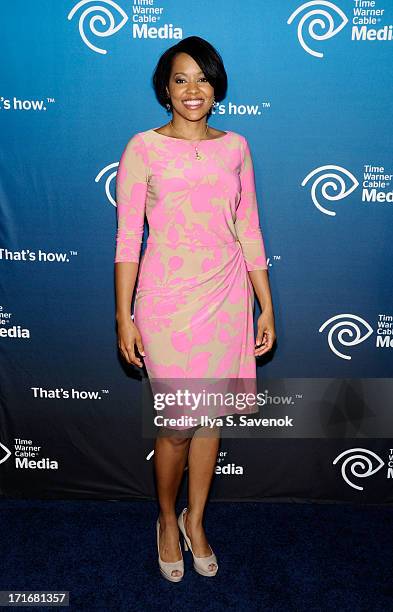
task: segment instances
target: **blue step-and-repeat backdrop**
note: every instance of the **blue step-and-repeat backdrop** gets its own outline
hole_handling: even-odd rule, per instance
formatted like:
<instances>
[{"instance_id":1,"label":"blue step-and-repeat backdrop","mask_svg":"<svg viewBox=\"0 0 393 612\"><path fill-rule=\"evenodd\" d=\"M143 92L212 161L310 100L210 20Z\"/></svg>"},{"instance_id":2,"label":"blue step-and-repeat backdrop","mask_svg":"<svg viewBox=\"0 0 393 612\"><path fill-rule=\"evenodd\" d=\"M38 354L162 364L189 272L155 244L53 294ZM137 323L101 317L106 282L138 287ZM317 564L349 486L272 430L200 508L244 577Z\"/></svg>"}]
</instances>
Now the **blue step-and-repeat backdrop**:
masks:
<instances>
[{"instance_id":1,"label":"blue step-and-repeat backdrop","mask_svg":"<svg viewBox=\"0 0 393 612\"><path fill-rule=\"evenodd\" d=\"M277 334L276 348L258 363L258 383L266 397L266 414L285 413L293 426L283 427L279 419L252 436L222 437L211 495L212 500L344 500L358 502L392 502L393 461L393 364L392 217L393 213L392 98L393 3L389 0L279 1L268 0L183 2L174 0L38 0L34 2L16 0L1 4L0 153L1 263L0 334L1 368L0 417L0 496L7 497L138 499L154 498L153 441L142 433L142 392L147 373L126 364L118 353L115 316L114 267L116 220L115 178L121 153L132 134L168 123L170 117L155 99L151 78L159 55L182 38L195 34L211 42L222 55L229 78L228 94L208 121L213 127L239 132L248 139L254 162L260 219L267 252Z\"/></svg>"}]
</instances>

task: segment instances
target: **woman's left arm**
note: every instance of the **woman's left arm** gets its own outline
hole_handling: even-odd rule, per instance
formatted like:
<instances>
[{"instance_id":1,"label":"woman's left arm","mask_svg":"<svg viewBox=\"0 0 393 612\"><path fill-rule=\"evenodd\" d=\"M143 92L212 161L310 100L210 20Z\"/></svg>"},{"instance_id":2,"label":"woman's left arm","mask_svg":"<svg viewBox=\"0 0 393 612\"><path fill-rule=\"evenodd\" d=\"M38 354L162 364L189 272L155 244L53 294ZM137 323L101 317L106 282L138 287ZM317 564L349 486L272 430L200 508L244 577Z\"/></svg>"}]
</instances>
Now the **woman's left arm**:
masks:
<instances>
[{"instance_id":1,"label":"woman's left arm","mask_svg":"<svg viewBox=\"0 0 393 612\"><path fill-rule=\"evenodd\" d=\"M261 307L262 312L258 319L257 328L256 347L253 354L258 357L272 349L273 344L276 338L273 307L267 269L260 269L258 270L248 271L249 276Z\"/></svg>"},{"instance_id":2,"label":"woman's left arm","mask_svg":"<svg viewBox=\"0 0 393 612\"><path fill-rule=\"evenodd\" d=\"M242 161L240 170L241 196L236 212L235 226L237 235L241 244L248 273L261 307L262 313L258 319L258 329L254 354L257 358L271 349L276 338L272 300L267 270L268 266L263 237L261 231L256 192L253 162L249 145L247 139L242 137Z\"/></svg>"}]
</instances>

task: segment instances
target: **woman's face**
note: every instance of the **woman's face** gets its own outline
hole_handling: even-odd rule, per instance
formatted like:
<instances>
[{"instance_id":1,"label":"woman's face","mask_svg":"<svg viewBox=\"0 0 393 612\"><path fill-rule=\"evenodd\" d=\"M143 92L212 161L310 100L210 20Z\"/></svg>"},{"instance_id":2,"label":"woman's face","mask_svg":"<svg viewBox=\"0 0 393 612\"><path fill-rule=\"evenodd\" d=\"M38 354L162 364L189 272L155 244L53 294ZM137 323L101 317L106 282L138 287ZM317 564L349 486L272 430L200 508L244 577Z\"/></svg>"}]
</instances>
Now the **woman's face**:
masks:
<instances>
[{"instance_id":1,"label":"woman's face","mask_svg":"<svg viewBox=\"0 0 393 612\"><path fill-rule=\"evenodd\" d=\"M191 56L181 51L174 57L168 85L169 95L171 99L173 110L173 115L179 115L188 120L193 121L201 120L209 111L214 101L214 89L211 84L207 81L200 67Z\"/></svg>"}]
</instances>

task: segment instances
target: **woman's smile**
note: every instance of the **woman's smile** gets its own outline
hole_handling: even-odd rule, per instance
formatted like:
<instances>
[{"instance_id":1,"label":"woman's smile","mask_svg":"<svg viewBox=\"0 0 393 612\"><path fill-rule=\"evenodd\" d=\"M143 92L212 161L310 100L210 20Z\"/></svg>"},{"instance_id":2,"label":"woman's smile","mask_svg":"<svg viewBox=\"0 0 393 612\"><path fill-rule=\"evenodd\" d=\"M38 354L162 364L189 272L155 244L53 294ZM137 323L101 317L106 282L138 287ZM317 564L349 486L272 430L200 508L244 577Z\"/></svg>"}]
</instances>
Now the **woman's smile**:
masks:
<instances>
[{"instance_id":1,"label":"woman's smile","mask_svg":"<svg viewBox=\"0 0 393 612\"><path fill-rule=\"evenodd\" d=\"M184 100L182 101L185 107L190 110L194 110L198 109L204 104L204 100L201 98L196 98L194 99L190 99Z\"/></svg>"}]
</instances>

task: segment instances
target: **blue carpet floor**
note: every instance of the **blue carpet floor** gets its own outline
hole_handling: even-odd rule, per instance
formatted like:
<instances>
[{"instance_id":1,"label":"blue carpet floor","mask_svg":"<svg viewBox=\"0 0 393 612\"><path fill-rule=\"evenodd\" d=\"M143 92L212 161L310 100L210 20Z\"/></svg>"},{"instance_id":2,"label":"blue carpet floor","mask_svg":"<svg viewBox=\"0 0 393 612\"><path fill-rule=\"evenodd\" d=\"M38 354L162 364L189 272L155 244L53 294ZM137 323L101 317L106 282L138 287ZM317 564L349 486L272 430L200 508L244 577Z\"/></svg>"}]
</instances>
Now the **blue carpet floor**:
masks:
<instances>
[{"instance_id":1,"label":"blue carpet floor","mask_svg":"<svg viewBox=\"0 0 393 612\"><path fill-rule=\"evenodd\" d=\"M215 578L206 578L194 573L190 551L185 554L185 576L182 582L173 584L161 577L158 569L155 537L156 503L151 501L120 502L102 501L0 500L1 567L0 590L69 590L71 607L59 609L78 611L191 611L195 612L238 611L368 611L393 611L392 551L393 529L393 510L387 506L286 503L210 502L205 513L206 533L219 561L219 572ZM30 610L50 610L30 606ZM184 506L180 501L178 511Z\"/></svg>"}]
</instances>

